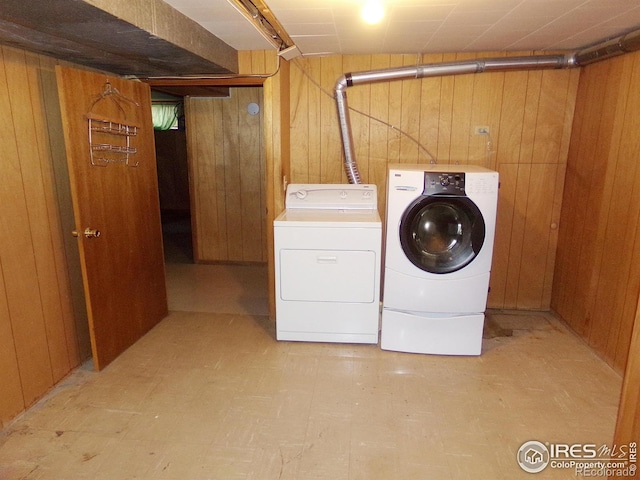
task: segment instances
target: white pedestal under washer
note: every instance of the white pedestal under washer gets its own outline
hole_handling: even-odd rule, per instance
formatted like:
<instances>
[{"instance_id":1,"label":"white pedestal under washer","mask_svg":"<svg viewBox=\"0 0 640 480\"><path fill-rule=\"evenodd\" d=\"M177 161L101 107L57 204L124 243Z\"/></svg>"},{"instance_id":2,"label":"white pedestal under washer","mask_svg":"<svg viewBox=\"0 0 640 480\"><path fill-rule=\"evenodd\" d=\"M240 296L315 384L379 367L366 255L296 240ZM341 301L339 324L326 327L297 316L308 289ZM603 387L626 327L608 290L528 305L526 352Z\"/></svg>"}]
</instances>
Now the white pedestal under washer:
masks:
<instances>
[{"instance_id":1,"label":"white pedestal under washer","mask_svg":"<svg viewBox=\"0 0 640 480\"><path fill-rule=\"evenodd\" d=\"M274 220L275 285L276 289L276 332L278 340L377 344L378 340L380 303L380 278L382 225L377 209L377 191L375 185L290 184L287 189L286 210Z\"/></svg>"},{"instance_id":2,"label":"white pedestal under washer","mask_svg":"<svg viewBox=\"0 0 640 480\"><path fill-rule=\"evenodd\" d=\"M482 334L492 260L498 192L498 173L481 167L465 165L390 165L388 178L386 252L385 261L381 345L383 349L409 352L460 355L477 355L481 353Z\"/></svg>"}]
</instances>

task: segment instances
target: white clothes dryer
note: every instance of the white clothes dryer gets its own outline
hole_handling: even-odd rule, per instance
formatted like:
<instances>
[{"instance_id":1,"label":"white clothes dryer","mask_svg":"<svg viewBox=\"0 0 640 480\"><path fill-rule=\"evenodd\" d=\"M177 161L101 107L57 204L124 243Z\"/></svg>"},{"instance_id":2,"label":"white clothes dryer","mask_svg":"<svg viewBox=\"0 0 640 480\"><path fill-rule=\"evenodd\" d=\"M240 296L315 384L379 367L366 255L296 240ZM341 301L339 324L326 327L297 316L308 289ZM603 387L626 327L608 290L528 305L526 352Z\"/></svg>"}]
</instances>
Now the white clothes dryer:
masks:
<instances>
[{"instance_id":1,"label":"white clothes dryer","mask_svg":"<svg viewBox=\"0 0 640 480\"><path fill-rule=\"evenodd\" d=\"M477 355L481 353L482 336L492 260L498 193L498 173L478 166L462 165L402 165L389 166L387 198L387 222L381 339L382 349L408 352L459 355Z\"/></svg>"},{"instance_id":2,"label":"white clothes dryer","mask_svg":"<svg viewBox=\"0 0 640 480\"><path fill-rule=\"evenodd\" d=\"M380 308L380 279L382 232L382 224L377 208L377 190L375 185L290 184L287 188L285 210L274 221L275 280L276 300L276 334L278 340L377 344L379 336Z\"/></svg>"}]
</instances>

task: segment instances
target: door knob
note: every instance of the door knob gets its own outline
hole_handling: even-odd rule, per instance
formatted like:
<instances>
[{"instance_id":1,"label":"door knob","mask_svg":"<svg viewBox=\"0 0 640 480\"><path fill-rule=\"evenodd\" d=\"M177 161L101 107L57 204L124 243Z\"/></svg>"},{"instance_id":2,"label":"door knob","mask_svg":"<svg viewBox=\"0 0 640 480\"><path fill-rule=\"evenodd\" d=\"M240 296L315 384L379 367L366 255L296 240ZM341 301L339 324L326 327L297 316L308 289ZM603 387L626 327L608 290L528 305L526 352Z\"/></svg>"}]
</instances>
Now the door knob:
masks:
<instances>
[{"instance_id":1,"label":"door knob","mask_svg":"<svg viewBox=\"0 0 640 480\"><path fill-rule=\"evenodd\" d=\"M90 239L91 238L98 238L101 234L99 230L93 229L92 229L88 227L84 230L83 234L86 238ZM72 231L72 236L77 237L79 236L79 232L77 230L73 230L75 231Z\"/></svg>"}]
</instances>

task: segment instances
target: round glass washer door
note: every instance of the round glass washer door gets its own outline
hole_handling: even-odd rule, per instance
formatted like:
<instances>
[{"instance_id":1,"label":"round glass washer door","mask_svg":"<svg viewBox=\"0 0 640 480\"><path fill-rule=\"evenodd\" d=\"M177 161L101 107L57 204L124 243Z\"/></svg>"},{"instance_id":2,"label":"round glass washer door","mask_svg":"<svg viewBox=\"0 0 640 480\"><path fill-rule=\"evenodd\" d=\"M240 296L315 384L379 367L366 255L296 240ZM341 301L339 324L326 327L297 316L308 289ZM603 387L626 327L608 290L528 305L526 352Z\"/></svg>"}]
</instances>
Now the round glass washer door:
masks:
<instances>
[{"instance_id":1,"label":"round glass washer door","mask_svg":"<svg viewBox=\"0 0 640 480\"><path fill-rule=\"evenodd\" d=\"M400 242L405 255L415 266L426 272L444 274L458 271L473 261L479 253L485 238L485 222L477 206L469 198L462 196L435 195L418 197L404 212L400 225Z\"/></svg>"}]
</instances>

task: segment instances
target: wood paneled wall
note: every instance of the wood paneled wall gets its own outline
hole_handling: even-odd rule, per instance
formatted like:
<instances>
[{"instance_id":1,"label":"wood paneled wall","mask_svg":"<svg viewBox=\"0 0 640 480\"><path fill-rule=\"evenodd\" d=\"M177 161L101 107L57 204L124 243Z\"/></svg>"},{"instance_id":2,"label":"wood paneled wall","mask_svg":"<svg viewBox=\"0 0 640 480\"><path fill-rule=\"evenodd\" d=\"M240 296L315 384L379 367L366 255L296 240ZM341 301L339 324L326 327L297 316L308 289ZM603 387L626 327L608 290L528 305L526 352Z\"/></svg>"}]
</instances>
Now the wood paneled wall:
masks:
<instances>
[{"instance_id":1,"label":"wood paneled wall","mask_svg":"<svg viewBox=\"0 0 640 480\"><path fill-rule=\"evenodd\" d=\"M621 56L583 68L577 98L577 105L569 155L565 193L563 200L560 235L551 307L601 355L619 372L624 371L640 292L640 134L640 52Z\"/></svg>"},{"instance_id":2,"label":"wood paneled wall","mask_svg":"<svg viewBox=\"0 0 640 480\"><path fill-rule=\"evenodd\" d=\"M268 267L268 296L270 317L275 319L275 281L273 219L284 209L286 184L291 177L290 168L290 63L279 58L274 51L247 51L239 53L239 72L243 74L266 75L263 85L264 111L265 163L266 219L267 263Z\"/></svg>"},{"instance_id":3,"label":"wood paneled wall","mask_svg":"<svg viewBox=\"0 0 640 480\"><path fill-rule=\"evenodd\" d=\"M193 230L195 238L194 245L194 255L197 262L266 262L267 256L266 225L265 160L262 88L258 87L230 88L230 96L226 98L187 98L185 104L191 184ZM251 102L260 106L260 113L252 116L246 109Z\"/></svg>"},{"instance_id":4,"label":"wood paneled wall","mask_svg":"<svg viewBox=\"0 0 640 480\"><path fill-rule=\"evenodd\" d=\"M487 166L500 172L501 182L497 231L489 304L491 308L549 309L565 170L579 74L578 70L549 70L525 72L502 72L395 82L353 87L348 90L349 106L364 114L350 111L357 160L363 182L377 184L379 191L379 210L384 216L387 167L389 163L428 163L432 160L426 150L442 164L465 163ZM342 165L342 152L333 89L336 81L343 73L423 63L435 63L475 58L468 54L411 55L336 56L293 60L291 70L291 183L343 183L347 181ZM474 135L474 126L489 126L490 136ZM410 137L417 139L425 148L420 147ZM399 128L409 135L399 135Z\"/></svg>"},{"instance_id":5,"label":"wood paneled wall","mask_svg":"<svg viewBox=\"0 0 640 480\"><path fill-rule=\"evenodd\" d=\"M640 383L640 304L636 311L634 325L630 343L628 360L625 371L616 425L616 429L613 443L616 445L628 445L632 442L636 442L640 436L640 398L638 386ZM611 480L616 477L610 476Z\"/></svg>"},{"instance_id":6,"label":"wood paneled wall","mask_svg":"<svg viewBox=\"0 0 640 480\"><path fill-rule=\"evenodd\" d=\"M0 139L2 157L0 163L0 203L2 210L0 223L0 429L9 420L33 403L82 361L90 356L90 347L77 252L76 240L70 236L73 221L54 69L55 60L7 47L0 47L0 116L4 119Z\"/></svg>"},{"instance_id":7,"label":"wood paneled wall","mask_svg":"<svg viewBox=\"0 0 640 480\"><path fill-rule=\"evenodd\" d=\"M264 143L264 180L265 215L264 219L265 231L265 253L268 266L269 311L271 317L275 318L275 290L273 248L273 220L284 208L284 193L286 185L290 178L290 122L289 118L290 90L290 62L279 59L274 51L243 51L238 54L239 70L240 74L259 75L263 80L262 94L263 106L262 111ZM187 137L188 147L193 155L193 138Z\"/></svg>"}]
</instances>

